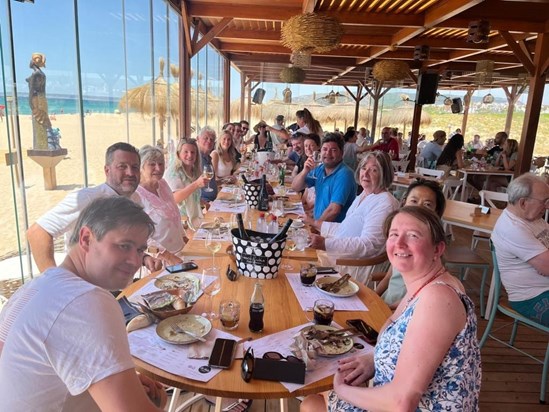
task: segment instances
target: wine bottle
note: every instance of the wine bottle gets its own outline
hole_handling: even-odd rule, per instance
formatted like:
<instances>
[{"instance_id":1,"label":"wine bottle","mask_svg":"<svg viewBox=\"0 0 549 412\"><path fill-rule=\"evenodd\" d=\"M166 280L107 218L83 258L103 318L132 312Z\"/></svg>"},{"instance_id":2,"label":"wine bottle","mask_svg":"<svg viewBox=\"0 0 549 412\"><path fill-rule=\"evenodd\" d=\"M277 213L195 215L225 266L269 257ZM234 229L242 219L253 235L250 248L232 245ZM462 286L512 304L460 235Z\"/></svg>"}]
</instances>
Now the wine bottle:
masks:
<instances>
[{"instance_id":1,"label":"wine bottle","mask_svg":"<svg viewBox=\"0 0 549 412\"><path fill-rule=\"evenodd\" d=\"M242 181L245 183L243 184L248 184L249 182L244 173L242 173L241 175Z\"/></svg>"},{"instance_id":2,"label":"wine bottle","mask_svg":"<svg viewBox=\"0 0 549 412\"><path fill-rule=\"evenodd\" d=\"M249 240L250 238L244 226L242 215L241 213L238 213L236 216L237 223L239 235L240 239L245 240Z\"/></svg>"},{"instance_id":3,"label":"wine bottle","mask_svg":"<svg viewBox=\"0 0 549 412\"><path fill-rule=\"evenodd\" d=\"M262 291L261 283L256 283L251 297L250 304L249 315L250 313L249 331L258 333L263 331L264 327L263 317L264 315L264 299Z\"/></svg>"},{"instance_id":4,"label":"wine bottle","mask_svg":"<svg viewBox=\"0 0 549 412\"><path fill-rule=\"evenodd\" d=\"M274 237L269 240L268 244L272 244L273 243L281 240L285 238L286 234L293 222L293 220L292 219L288 219L284 226L282 228Z\"/></svg>"},{"instance_id":5,"label":"wine bottle","mask_svg":"<svg viewBox=\"0 0 549 412\"><path fill-rule=\"evenodd\" d=\"M266 176L264 173L261 178L261 185L259 194L258 205L258 210L263 211L268 211L269 209L269 197L266 182Z\"/></svg>"}]
</instances>

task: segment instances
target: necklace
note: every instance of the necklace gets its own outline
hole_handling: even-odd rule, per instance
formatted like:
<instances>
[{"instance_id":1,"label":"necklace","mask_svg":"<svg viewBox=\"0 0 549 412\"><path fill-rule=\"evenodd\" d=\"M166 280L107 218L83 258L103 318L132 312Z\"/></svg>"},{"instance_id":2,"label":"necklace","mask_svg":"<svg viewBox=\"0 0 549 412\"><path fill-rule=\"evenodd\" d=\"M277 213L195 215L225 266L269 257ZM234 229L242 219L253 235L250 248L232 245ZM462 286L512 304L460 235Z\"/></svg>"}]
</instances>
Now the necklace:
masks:
<instances>
[{"instance_id":1,"label":"necklace","mask_svg":"<svg viewBox=\"0 0 549 412\"><path fill-rule=\"evenodd\" d=\"M444 273L447 270L443 267L424 283L419 287L407 301L405 306L405 310L411 302L415 299L422 289L433 281Z\"/></svg>"}]
</instances>

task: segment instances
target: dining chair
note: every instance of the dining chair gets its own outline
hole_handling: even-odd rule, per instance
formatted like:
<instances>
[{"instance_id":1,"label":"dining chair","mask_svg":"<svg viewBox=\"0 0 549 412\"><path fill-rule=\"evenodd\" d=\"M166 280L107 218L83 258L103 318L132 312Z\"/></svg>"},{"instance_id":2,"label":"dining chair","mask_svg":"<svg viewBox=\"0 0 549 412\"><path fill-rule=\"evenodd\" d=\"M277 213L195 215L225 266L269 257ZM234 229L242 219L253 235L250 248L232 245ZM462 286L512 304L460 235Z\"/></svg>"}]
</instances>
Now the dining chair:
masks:
<instances>
[{"instance_id":1,"label":"dining chair","mask_svg":"<svg viewBox=\"0 0 549 412\"><path fill-rule=\"evenodd\" d=\"M431 169L423 167L416 167L416 173L422 176L427 177L433 177L437 179L442 179L445 173L443 170L439 170Z\"/></svg>"},{"instance_id":2,"label":"dining chair","mask_svg":"<svg viewBox=\"0 0 549 412\"><path fill-rule=\"evenodd\" d=\"M494 202L494 201L508 203L508 197L507 193L496 192L492 191L482 190L479 193L481 200L481 206L489 206L493 208L500 209ZM488 241L490 237L490 234L478 231L474 231L472 236L471 249L474 250L477 248L479 241Z\"/></svg>"},{"instance_id":3,"label":"dining chair","mask_svg":"<svg viewBox=\"0 0 549 412\"><path fill-rule=\"evenodd\" d=\"M336 258L335 262L337 266L344 267L352 267L357 268L357 272L368 272L367 279L365 283L367 287L371 282L376 282L372 278L372 274L376 272L386 272L390 264L388 260L387 252L383 252L383 253L375 257L369 258L362 258L358 259L348 258Z\"/></svg>"},{"instance_id":4,"label":"dining chair","mask_svg":"<svg viewBox=\"0 0 549 412\"><path fill-rule=\"evenodd\" d=\"M396 160L392 160L392 164L394 172L406 172L409 162L409 160L403 159L397 161Z\"/></svg>"},{"instance_id":5,"label":"dining chair","mask_svg":"<svg viewBox=\"0 0 549 412\"><path fill-rule=\"evenodd\" d=\"M501 278L494 245L490 240L490 246L494 269L492 281L494 288L494 296L491 307L489 320L479 345L481 349L486 342L488 337L490 337L508 348L513 349L539 363L543 365L540 393L540 403L545 405L545 397L547 381L547 373L549 369L549 340L543 361L536 357L514 346L514 343L519 323L542 332L549 334L549 327L543 325L520 314L505 304L500 302L501 294ZM503 341L492 334L492 328L498 311L514 320L510 338L508 342Z\"/></svg>"}]
</instances>

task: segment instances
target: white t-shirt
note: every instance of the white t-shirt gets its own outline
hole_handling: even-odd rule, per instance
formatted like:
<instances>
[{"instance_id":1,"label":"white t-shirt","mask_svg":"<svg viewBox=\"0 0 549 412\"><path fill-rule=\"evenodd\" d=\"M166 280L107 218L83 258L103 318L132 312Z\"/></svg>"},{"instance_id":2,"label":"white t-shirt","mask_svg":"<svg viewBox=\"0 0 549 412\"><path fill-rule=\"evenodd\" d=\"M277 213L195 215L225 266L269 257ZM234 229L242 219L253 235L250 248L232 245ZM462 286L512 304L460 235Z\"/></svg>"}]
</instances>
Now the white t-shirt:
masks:
<instances>
[{"instance_id":1,"label":"white t-shirt","mask_svg":"<svg viewBox=\"0 0 549 412\"><path fill-rule=\"evenodd\" d=\"M105 183L94 187L83 188L70 193L59 203L53 208L47 212L37 220L37 223L54 238L65 234L65 244L67 245L73 228L82 210L90 203L97 198L115 196L119 196L118 193ZM130 199L136 203L142 205L139 195L135 192L131 195Z\"/></svg>"},{"instance_id":2,"label":"white t-shirt","mask_svg":"<svg viewBox=\"0 0 549 412\"><path fill-rule=\"evenodd\" d=\"M508 294L510 301L518 302L534 298L549 289L549 277L541 275L535 268L528 263L529 260L547 251L549 246L549 224L542 219L531 222L519 218L506 208L497 221L491 237L494 244L502 282Z\"/></svg>"},{"instance_id":3,"label":"white t-shirt","mask_svg":"<svg viewBox=\"0 0 549 412\"><path fill-rule=\"evenodd\" d=\"M56 267L48 269L43 275L26 284L14 294L0 314L0 340L4 345L0 357L0 411L94 411L99 409L87 391L91 385L109 376L134 368L129 348L123 315L119 305L109 292L91 284L65 269Z\"/></svg>"}]
</instances>

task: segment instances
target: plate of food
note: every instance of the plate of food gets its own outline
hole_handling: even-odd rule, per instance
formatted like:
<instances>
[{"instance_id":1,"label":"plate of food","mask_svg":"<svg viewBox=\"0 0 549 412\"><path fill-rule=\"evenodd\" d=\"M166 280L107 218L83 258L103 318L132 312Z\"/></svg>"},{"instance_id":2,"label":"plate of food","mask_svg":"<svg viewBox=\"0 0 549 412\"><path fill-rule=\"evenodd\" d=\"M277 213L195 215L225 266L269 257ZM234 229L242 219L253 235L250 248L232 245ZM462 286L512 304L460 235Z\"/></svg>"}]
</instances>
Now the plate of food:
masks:
<instances>
[{"instance_id":1,"label":"plate of food","mask_svg":"<svg viewBox=\"0 0 549 412\"><path fill-rule=\"evenodd\" d=\"M314 284L317 289L326 294L335 297L349 297L353 296L358 293L359 287L356 283L351 280L348 280L342 285L337 289L332 290L328 290L328 285L341 279L340 277L336 276L322 276L324 277L319 277L315 280Z\"/></svg>"},{"instance_id":2,"label":"plate of food","mask_svg":"<svg viewBox=\"0 0 549 412\"><path fill-rule=\"evenodd\" d=\"M172 344L189 344L197 341L205 336L211 331L212 327L211 322L207 319L201 316L190 314L183 314L168 318L163 320L157 325L156 330L157 335L163 340Z\"/></svg>"},{"instance_id":3,"label":"plate of food","mask_svg":"<svg viewBox=\"0 0 549 412\"><path fill-rule=\"evenodd\" d=\"M287 201L285 202L284 203L284 207L285 211L289 211L298 209L300 207L301 203L297 202L298 203L292 202Z\"/></svg>"},{"instance_id":4,"label":"plate of food","mask_svg":"<svg viewBox=\"0 0 549 412\"><path fill-rule=\"evenodd\" d=\"M319 356L330 357L341 355L350 351L353 347L354 343L350 332L338 332L338 329L334 327L322 325L313 325L305 327L301 331L303 336L309 343L312 348L316 351Z\"/></svg>"},{"instance_id":5,"label":"plate of food","mask_svg":"<svg viewBox=\"0 0 549 412\"><path fill-rule=\"evenodd\" d=\"M157 288L169 291L172 290L179 290L178 294L180 294L180 289L184 289L186 291L195 291L199 289L199 281L196 275L188 273L175 273L166 275L160 277L155 280L154 285Z\"/></svg>"}]
</instances>

